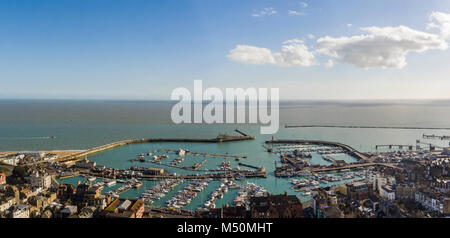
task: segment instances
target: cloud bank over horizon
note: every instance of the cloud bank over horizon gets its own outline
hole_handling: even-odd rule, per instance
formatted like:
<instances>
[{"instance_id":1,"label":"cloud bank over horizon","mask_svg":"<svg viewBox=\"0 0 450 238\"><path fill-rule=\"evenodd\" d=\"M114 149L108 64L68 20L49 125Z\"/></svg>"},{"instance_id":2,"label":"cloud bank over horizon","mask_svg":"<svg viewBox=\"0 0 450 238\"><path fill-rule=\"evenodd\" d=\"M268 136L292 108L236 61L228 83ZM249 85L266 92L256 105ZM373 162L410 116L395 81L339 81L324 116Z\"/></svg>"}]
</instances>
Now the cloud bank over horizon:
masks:
<instances>
[{"instance_id":1,"label":"cloud bank over horizon","mask_svg":"<svg viewBox=\"0 0 450 238\"><path fill-rule=\"evenodd\" d=\"M307 67L318 65L316 57L317 55L329 57L323 65L328 68L335 66L334 62L344 63L349 64L361 69L378 68L390 68L399 69L404 68L407 64L406 56L411 52L421 53L431 50L447 50L450 39L450 14L435 11L431 13L427 26L427 30L437 29L439 34L431 33L413 29L409 27L401 25L396 27L389 26L385 27L379 27L375 26L360 28L363 34L351 36L346 36L336 37L326 36L318 38L313 46L309 47L301 40L295 39L283 42L280 52L272 52L269 48L258 47L250 45L238 45L233 49L228 52L227 57L233 61L248 64L268 64L280 66L297 67ZM308 50L311 48L315 50Z\"/></svg>"}]
</instances>

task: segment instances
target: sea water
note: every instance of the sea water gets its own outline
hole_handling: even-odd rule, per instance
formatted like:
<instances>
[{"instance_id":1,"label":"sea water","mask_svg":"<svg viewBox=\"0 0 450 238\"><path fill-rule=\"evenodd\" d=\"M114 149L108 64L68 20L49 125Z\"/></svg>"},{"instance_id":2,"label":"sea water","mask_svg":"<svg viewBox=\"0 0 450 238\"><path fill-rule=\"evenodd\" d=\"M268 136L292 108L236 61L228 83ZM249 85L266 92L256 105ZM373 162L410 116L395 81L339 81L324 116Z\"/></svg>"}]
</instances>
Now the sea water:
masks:
<instances>
[{"instance_id":1,"label":"sea water","mask_svg":"<svg viewBox=\"0 0 450 238\"><path fill-rule=\"evenodd\" d=\"M178 125L172 123L170 119L170 109L172 104L168 102L124 101L18 100L0 100L0 151L38 151L61 150L82 150L124 139L149 138L214 138L220 133L232 134L236 128L248 134L257 137L253 140L225 143L148 143L127 145L89 156L89 160L108 167L125 169L135 165L164 168L171 173L185 174L203 173L199 171L191 171L150 163L129 162L140 154L161 148L174 150L181 148L195 152L244 156L240 162L256 166L265 166L268 178L247 179L238 183L254 182L261 185L273 194L287 193L297 195L304 201L309 200L290 188L290 178L276 178L273 173L278 156L267 152L262 146L266 140L277 139L308 139L341 142L363 152L375 152L375 145L392 144L415 145L417 139L441 146L448 146L449 141L433 140L424 140L422 134L450 135L450 130L422 130L363 128L284 128L284 124L293 125L338 125L383 126L436 127L449 128L450 102L444 101L384 102L289 102L281 103L280 114L280 131L273 135L259 135L259 125L251 124L218 124L212 125L200 124ZM207 160L203 168L213 169L219 167L223 161L231 163L231 167L236 167L238 162L232 159L197 156L186 155L182 166L190 166L203 160ZM193 209L202 205L209 195L220 183L213 180L185 209ZM144 185L140 188L124 192L121 197L136 198L144 191L155 185L156 181L143 181ZM216 205L231 204L237 191L230 189L223 199L216 200ZM323 160L321 156L314 153L310 163L326 165L330 163ZM175 194L175 189L153 205L164 206L166 201ZM356 159L345 155L331 155L337 159L343 159L349 163ZM61 181L74 184L79 178L72 178ZM162 161L168 163L177 156L172 153L170 159ZM185 184L177 187L182 188Z\"/></svg>"}]
</instances>

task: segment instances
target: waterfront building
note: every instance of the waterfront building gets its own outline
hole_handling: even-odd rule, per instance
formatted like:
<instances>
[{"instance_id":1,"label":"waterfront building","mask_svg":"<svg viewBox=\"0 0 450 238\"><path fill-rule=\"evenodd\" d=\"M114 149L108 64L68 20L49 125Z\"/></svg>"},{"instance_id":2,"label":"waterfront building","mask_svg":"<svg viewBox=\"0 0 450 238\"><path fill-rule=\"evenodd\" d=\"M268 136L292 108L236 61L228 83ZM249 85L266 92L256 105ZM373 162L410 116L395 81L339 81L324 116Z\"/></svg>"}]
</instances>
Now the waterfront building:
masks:
<instances>
[{"instance_id":1,"label":"waterfront building","mask_svg":"<svg viewBox=\"0 0 450 238\"><path fill-rule=\"evenodd\" d=\"M141 172L145 175L166 175L168 174L165 170L161 168L143 167L138 166L134 166L130 168L132 171L136 171Z\"/></svg>"},{"instance_id":2,"label":"waterfront building","mask_svg":"<svg viewBox=\"0 0 450 238\"><path fill-rule=\"evenodd\" d=\"M87 160L85 161L80 161L75 163L75 166L79 168L92 169L96 167L96 162L92 162Z\"/></svg>"}]
</instances>

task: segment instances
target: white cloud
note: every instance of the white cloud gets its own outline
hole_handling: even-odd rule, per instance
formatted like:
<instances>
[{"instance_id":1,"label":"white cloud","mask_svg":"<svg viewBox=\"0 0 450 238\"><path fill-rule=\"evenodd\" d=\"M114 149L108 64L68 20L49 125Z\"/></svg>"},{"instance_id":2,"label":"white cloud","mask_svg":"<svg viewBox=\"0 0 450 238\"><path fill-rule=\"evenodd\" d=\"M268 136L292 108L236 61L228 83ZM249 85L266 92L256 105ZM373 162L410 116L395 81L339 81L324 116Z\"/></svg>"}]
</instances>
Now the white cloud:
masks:
<instances>
[{"instance_id":1,"label":"white cloud","mask_svg":"<svg viewBox=\"0 0 450 238\"><path fill-rule=\"evenodd\" d=\"M307 38L308 37L310 39L315 39L315 36L312 34L308 34Z\"/></svg>"},{"instance_id":2,"label":"white cloud","mask_svg":"<svg viewBox=\"0 0 450 238\"><path fill-rule=\"evenodd\" d=\"M231 60L247 64L271 64L281 66L303 66L305 67L315 65L316 63L315 57L313 53L309 51L307 46L301 40L294 39L283 42L280 52L273 52L267 48L263 48L247 45L238 45L227 54L227 57Z\"/></svg>"},{"instance_id":3,"label":"white cloud","mask_svg":"<svg viewBox=\"0 0 450 238\"><path fill-rule=\"evenodd\" d=\"M447 42L437 35L414 30L405 26L397 27L374 27L360 28L369 34L347 37L334 38L328 36L317 39L317 52L329 56L336 61L348 63L360 68L370 68L374 67L391 68L403 68L406 64L406 55L410 52L422 52L433 49L439 49L444 50L448 48Z\"/></svg>"},{"instance_id":4,"label":"white cloud","mask_svg":"<svg viewBox=\"0 0 450 238\"><path fill-rule=\"evenodd\" d=\"M300 12L293 10L288 10L288 14L292 16L295 16L304 15L304 12Z\"/></svg>"},{"instance_id":5,"label":"white cloud","mask_svg":"<svg viewBox=\"0 0 450 238\"><path fill-rule=\"evenodd\" d=\"M272 7L268 7L263 9L257 13L253 13L252 15L253 17L257 17L268 16L276 14L278 12Z\"/></svg>"},{"instance_id":6,"label":"white cloud","mask_svg":"<svg viewBox=\"0 0 450 238\"><path fill-rule=\"evenodd\" d=\"M329 60L325 63L325 67L328 68L330 68L334 66L334 63L331 59Z\"/></svg>"},{"instance_id":7,"label":"white cloud","mask_svg":"<svg viewBox=\"0 0 450 238\"><path fill-rule=\"evenodd\" d=\"M304 8L308 7L308 4L305 2L300 2L300 5Z\"/></svg>"},{"instance_id":8,"label":"white cloud","mask_svg":"<svg viewBox=\"0 0 450 238\"><path fill-rule=\"evenodd\" d=\"M429 18L430 22L428 25L428 29L436 28L439 29L442 37L447 40L450 40L450 14L439 12L432 12L432 13Z\"/></svg>"},{"instance_id":9,"label":"white cloud","mask_svg":"<svg viewBox=\"0 0 450 238\"><path fill-rule=\"evenodd\" d=\"M232 60L235 61L248 64L274 64L275 60L273 56L271 51L269 49L265 48L256 47L248 45L238 45L228 53L227 57Z\"/></svg>"}]
</instances>

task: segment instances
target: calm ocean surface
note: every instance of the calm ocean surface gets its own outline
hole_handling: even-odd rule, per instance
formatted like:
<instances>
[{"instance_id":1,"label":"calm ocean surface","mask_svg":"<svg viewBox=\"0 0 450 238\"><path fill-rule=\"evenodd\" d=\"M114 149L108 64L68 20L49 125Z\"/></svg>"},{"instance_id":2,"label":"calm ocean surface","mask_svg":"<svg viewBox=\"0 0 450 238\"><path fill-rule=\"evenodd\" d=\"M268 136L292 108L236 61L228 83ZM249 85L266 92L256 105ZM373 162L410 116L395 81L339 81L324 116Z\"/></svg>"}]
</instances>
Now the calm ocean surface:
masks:
<instances>
[{"instance_id":1,"label":"calm ocean surface","mask_svg":"<svg viewBox=\"0 0 450 238\"><path fill-rule=\"evenodd\" d=\"M153 149L164 148L171 149L184 148L194 152L204 152L235 155L246 155L248 159L242 159L243 163L265 166L269 174L267 179L255 179L251 180L263 186L271 192L297 194L289 186L289 179L278 179L273 176L273 171L277 157L264 151L262 145L265 140L270 140L272 135L259 135L259 125L240 124L200 125L176 125L171 122L170 115L171 104L167 102L123 101L80 101L60 100L56 101L46 100L0 100L0 151L67 150L86 149L119 140L139 138L214 138L220 133L230 133L237 128L251 135L255 135L257 140L222 144L166 143L140 144L125 146L93 155L89 159L106 166L118 168L129 168L132 164L129 159ZM376 144L409 144L414 145L417 139L423 140L422 134L450 135L450 130L414 130L380 129L318 128L283 128L285 124L296 125L344 125L429 127L450 128L450 101L436 101L392 102L377 101L373 102L281 102L280 115L280 129L275 138L317 139L342 142L362 151L375 151ZM218 186L220 182L212 182L186 209L194 209L205 201L210 193ZM131 190L121 195L123 197L135 197L145 190L153 186L155 182L147 181L137 190ZM225 195L224 200L218 200L216 205L231 203L237 191L232 190ZM215 169L224 159L211 157L207 160L206 167ZM427 140L435 145L448 146L449 141ZM204 158L187 158L185 164L200 162ZM316 155L312 162L323 164L328 163ZM165 167L169 172L186 173L186 171ZM162 205L174 192L156 203ZM236 166L237 161L231 160L232 166ZM75 183L77 178L65 181ZM351 162L352 157L342 158ZM304 201L308 199L298 194ZM146 166L155 167L154 163Z\"/></svg>"}]
</instances>

